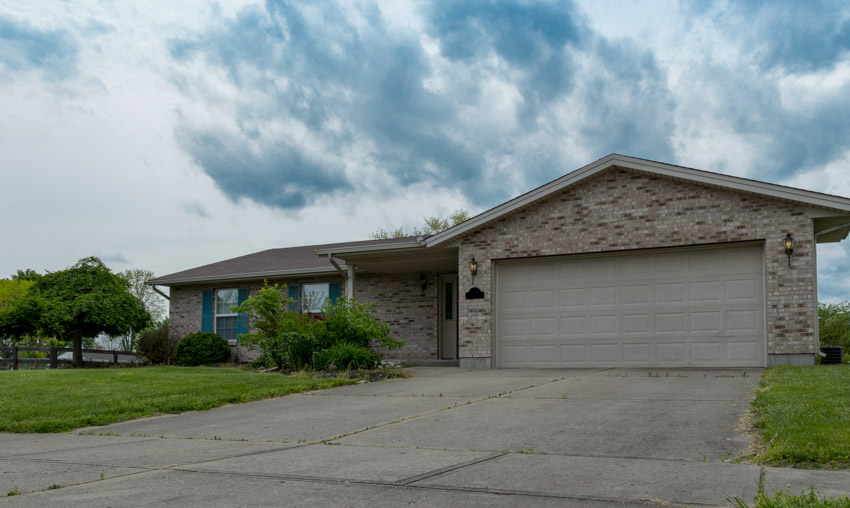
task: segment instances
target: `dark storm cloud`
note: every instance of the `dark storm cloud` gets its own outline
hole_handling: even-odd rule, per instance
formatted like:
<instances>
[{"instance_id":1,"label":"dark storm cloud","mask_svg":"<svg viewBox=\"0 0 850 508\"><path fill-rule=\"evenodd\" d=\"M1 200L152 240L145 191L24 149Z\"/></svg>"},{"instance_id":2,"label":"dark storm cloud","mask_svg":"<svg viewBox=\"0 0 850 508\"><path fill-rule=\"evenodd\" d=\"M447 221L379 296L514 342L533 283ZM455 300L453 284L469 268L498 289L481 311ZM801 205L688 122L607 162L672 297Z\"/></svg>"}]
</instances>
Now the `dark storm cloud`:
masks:
<instances>
[{"instance_id":1,"label":"dark storm cloud","mask_svg":"<svg viewBox=\"0 0 850 508\"><path fill-rule=\"evenodd\" d=\"M674 103L666 88L666 77L651 54L632 43L605 39L589 28L572 3L437 3L423 11L427 34L438 44L443 64L425 51L421 34L390 29L377 6L358 7L359 24L339 6L326 2L316 5L271 0L264 5L247 8L208 31L170 43L171 56L180 64L201 61L223 71L228 81L246 96L261 97L262 107L246 101L232 106L236 116L226 129L183 120L178 135L181 145L231 199L247 197L268 206L300 209L320 196L349 190L359 183L350 180L338 161L359 147L371 147L356 163L381 173L390 184L407 186L425 181L440 187L462 190L477 206L488 206L510 197L518 190L505 186L506 177L522 173L529 188L557 177L584 161L565 161L559 150L569 132L579 132L582 144L599 157L614 151L671 161L670 141ZM515 112L482 129L476 119L502 104L489 104L483 88L487 81L497 80L521 94ZM297 121L329 155L318 160L302 143L263 126L282 121ZM570 96L584 109L578 130L559 124L559 110ZM184 75L175 79L188 95L198 92L193 79ZM442 86L426 85L437 76ZM492 160L505 161L503 167L493 167Z\"/></svg>"}]
</instances>

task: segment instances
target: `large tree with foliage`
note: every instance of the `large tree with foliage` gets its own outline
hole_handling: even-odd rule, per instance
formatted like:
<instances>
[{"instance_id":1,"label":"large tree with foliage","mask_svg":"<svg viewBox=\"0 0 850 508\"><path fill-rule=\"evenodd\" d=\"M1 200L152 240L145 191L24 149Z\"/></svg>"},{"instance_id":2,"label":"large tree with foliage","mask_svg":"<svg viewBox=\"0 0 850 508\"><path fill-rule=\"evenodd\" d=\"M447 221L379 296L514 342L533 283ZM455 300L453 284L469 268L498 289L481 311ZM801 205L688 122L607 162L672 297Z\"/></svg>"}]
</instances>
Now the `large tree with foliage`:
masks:
<instances>
[{"instance_id":1,"label":"large tree with foliage","mask_svg":"<svg viewBox=\"0 0 850 508\"><path fill-rule=\"evenodd\" d=\"M470 215L468 211L464 209L457 209L446 217L433 216L424 218L424 224L422 229L415 228L411 231L405 231L401 226L396 229L389 231L381 229L370 234L370 239L380 239L399 238L411 236L428 236L440 232L463 222L469 219Z\"/></svg>"},{"instance_id":2,"label":"large tree with foliage","mask_svg":"<svg viewBox=\"0 0 850 508\"><path fill-rule=\"evenodd\" d=\"M119 274L128 284L129 292L143 303L145 308L151 316L153 322L161 322L166 316L166 302L164 297L154 291L146 282L155 276L153 271L142 269L129 269ZM142 330L133 328L127 332L118 336L109 336L110 345L118 345L123 351L134 351L138 344L138 338Z\"/></svg>"},{"instance_id":3,"label":"large tree with foliage","mask_svg":"<svg viewBox=\"0 0 850 508\"><path fill-rule=\"evenodd\" d=\"M150 324L152 318L145 308L143 302L129 292L129 285L125 279L115 274L95 256L82 259L68 269L48 273L38 278L24 297L17 302L12 313L8 314L0 323L0 333L40 333L73 342L75 366L82 366L82 346L84 338L93 338L102 333L114 336L124 334L133 329L141 330Z\"/></svg>"}]
</instances>

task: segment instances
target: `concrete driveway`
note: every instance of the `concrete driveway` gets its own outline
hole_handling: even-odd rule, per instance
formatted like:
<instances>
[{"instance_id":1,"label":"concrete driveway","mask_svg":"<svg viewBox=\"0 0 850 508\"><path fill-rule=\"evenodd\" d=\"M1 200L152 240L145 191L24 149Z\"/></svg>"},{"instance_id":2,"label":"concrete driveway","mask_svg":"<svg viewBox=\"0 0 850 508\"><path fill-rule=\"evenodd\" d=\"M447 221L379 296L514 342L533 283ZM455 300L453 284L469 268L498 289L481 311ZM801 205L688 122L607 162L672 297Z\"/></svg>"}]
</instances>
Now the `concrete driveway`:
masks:
<instances>
[{"instance_id":1,"label":"concrete driveway","mask_svg":"<svg viewBox=\"0 0 850 508\"><path fill-rule=\"evenodd\" d=\"M0 489L22 491L22 495L3 498L3 505L122 506L176 505L233 506L451 506L459 504L477 506L648 506L668 503L672 506L729 506L727 498L735 496L751 501L761 479L772 488L817 486L823 493L839 493L850 484L850 473L796 471L766 468L729 461L747 453L748 439L735 430L746 413L761 370L513 370L463 371L451 368L415 368L413 379L357 385L205 411L138 420L61 435L0 435Z\"/></svg>"}]
</instances>

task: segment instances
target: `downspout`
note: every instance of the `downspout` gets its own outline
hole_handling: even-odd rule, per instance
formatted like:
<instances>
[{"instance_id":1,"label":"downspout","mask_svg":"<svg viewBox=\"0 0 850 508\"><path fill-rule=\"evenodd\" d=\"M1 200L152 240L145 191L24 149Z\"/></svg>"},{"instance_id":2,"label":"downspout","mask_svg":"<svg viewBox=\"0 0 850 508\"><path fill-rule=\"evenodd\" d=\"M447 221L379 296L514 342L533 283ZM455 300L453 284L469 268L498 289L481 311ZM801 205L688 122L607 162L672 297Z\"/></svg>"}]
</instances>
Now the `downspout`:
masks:
<instances>
[{"instance_id":1,"label":"downspout","mask_svg":"<svg viewBox=\"0 0 850 508\"><path fill-rule=\"evenodd\" d=\"M335 260L332 254L328 252L328 259L329 261L343 277L347 279L346 288L346 295L349 299L353 299L354 295L354 266L347 264L347 270L343 270Z\"/></svg>"},{"instance_id":2,"label":"downspout","mask_svg":"<svg viewBox=\"0 0 850 508\"><path fill-rule=\"evenodd\" d=\"M169 295L164 293L156 287L155 283L154 285L151 285L153 290L157 293L162 296L167 300L170 301L170 297Z\"/></svg>"}]
</instances>

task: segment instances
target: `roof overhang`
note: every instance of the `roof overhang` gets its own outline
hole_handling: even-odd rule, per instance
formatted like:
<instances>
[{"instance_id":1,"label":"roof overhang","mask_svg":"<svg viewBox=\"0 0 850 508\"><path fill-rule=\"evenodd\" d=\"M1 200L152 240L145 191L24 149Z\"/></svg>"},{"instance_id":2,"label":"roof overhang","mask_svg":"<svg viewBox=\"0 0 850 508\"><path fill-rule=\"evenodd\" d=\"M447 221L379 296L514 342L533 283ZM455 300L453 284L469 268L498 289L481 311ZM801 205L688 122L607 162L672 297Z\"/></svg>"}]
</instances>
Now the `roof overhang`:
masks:
<instances>
[{"instance_id":1,"label":"roof overhang","mask_svg":"<svg viewBox=\"0 0 850 508\"><path fill-rule=\"evenodd\" d=\"M197 284L211 282L220 282L242 280L259 280L277 278L286 278L290 277L337 274L337 270L331 266L329 267L321 267L300 269L258 272L231 274L215 276L208 276L170 279L166 278L160 278L148 280L145 284L167 286Z\"/></svg>"},{"instance_id":2,"label":"roof overhang","mask_svg":"<svg viewBox=\"0 0 850 508\"><path fill-rule=\"evenodd\" d=\"M320 249L315 251L318 256L327 256L344 260L347 266L354 266L356 270L380 273L440 272L445 273L458 271L457 248L441 248L435 249L426 247L423 240L410 242L372 245L365 247L347 247Z\"/></svg>"},{"instance_id":3,"label":"roof overhang","mask_svg":"<svg viewBox=\"0 0 850 508\"><path fill-rule=\"evenodd\" d=\"M689 168L615 154L611 154L603 158L487 211L460 224L425 239L425 244L429 247L436 246L479 227L603 171L613 167L619 167L700 184L787 200L835 211L834 215L850 214L850 199L806 190Z\"/></svg>"}]
</instances>

